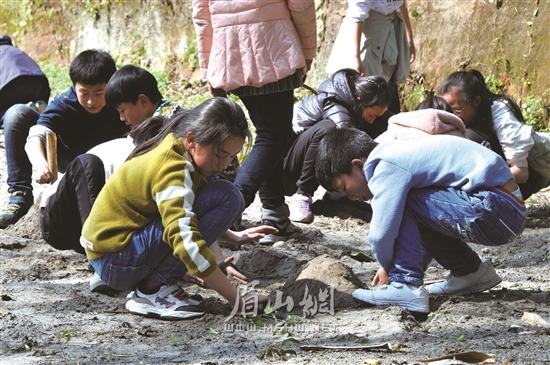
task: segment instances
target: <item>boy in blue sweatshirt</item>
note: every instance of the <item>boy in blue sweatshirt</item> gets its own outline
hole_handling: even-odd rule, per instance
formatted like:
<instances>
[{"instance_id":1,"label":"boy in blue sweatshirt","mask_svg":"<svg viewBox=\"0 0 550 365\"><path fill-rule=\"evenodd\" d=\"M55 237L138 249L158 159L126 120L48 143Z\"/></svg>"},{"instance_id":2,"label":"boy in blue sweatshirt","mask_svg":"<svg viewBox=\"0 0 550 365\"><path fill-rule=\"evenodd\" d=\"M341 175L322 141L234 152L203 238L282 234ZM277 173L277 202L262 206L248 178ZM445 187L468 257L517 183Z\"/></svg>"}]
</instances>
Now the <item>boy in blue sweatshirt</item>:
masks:
<instances>
[{"instance_id":1,"label":"boy in blue sweatshirt","mask_svg":"<svg viewBox=\"0 0 550 365\"><path fill-rule=\"evenodd\" d=\"M355 129L341 129L333 132L322 141L317 160L316 173L320 183L328 190L339 191L356 200L371 200L373 214L370 226L369 237L373 253L381 266L371 283L377 288L369 290L359 289L352 294L355 298L375 305L394 304L415 312L429 312L429 294L468 294L487 290L500 283L501 279L492 267L481 259L465 242L472 242L487 245L501 245L516 237L523 231L527 213L522 197L506 163L500 156L473 142L453 136L432 136L428 138L379 145L363 132ZM445 281L422 287L424 272L431 257L450 272Z\"/></svg>"},{"instance_id":2,"label":"boy in blue sweatshirt","mask_svg":"<svg viewBox=\"0 0 550 365\"><path fill-rule=\"evenodd\" d=\"M4 130L7 165L9 201L0 214L0 229L15 223L26 214L33 203L32 184L32 171L35 170L35 180L39 183L50 183L52 178L48 166L45 151L47 133L55 133L58 139L57 150L59 171L63 170L72 159L102 142L121 137L130 129L120 122L117 110L106 105L105 90L107 83L116 70L115 62L107 52L95 50L86 50L77 55L70 65L70 77L73 84L67 91L56 98L42 114L23 104L13 105L4 116Z\"/></svg>"}]
</instances>

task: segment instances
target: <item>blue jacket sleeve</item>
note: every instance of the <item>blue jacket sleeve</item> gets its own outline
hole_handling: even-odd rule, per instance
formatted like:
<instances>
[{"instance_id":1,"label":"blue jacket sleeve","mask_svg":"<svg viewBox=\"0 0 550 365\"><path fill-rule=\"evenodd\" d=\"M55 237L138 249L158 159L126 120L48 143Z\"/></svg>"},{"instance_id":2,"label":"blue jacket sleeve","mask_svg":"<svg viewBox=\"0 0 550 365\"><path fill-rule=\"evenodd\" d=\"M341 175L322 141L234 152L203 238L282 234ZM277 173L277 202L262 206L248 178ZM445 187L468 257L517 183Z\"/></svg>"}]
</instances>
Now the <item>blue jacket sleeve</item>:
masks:
<instances>
[{"instance_id":1,"label":"blue jacket sleeve","mask_svg":"<svg viewBox=\"0 0 550 365\"><path fill-rule=\"evenodd\" d=\"M388 270L392 267L395 241L398 236L406 202L407 196L413 185L411 173L400 167L385 161L381 161L376 166L371 178L368 181L369 188L373 196L371 203L373 214L368 237L371 244L373 254L381 266Z\"/></svg>"}]
</instances>

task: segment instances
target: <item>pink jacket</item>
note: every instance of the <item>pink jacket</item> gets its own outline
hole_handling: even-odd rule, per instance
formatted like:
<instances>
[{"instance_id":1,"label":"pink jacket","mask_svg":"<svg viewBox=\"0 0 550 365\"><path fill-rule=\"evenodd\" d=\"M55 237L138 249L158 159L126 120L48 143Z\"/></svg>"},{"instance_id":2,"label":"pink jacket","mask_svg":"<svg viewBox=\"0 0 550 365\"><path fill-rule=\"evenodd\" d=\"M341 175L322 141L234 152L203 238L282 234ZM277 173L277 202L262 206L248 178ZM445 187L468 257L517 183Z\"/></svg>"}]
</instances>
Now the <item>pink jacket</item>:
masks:
<instances>
[{"instance_id":1,"label":"pink jacket","mask_svg":"<svg viewBox=\"0 0 550 365\"><path fill-rule=\"evenodd\" d=\"M432 109L424 109L420 110L400 113L389 118L387 131L376 138L377 142L381 143L399 140L415 139L431 135L442 134L459 136L460 137L465 137L465 126L461 119L451 113L442 110Z\"/></svg>"},{"instance_id":2,"label":"pink jacket","mask_svg":"<svg viewBox=\"0 0 550 365\"><path fill-rule=\"evenodd\" d=\"M244 86L260 87L292 75L296 70L306 67L305 59L313 59L316 53L316 25L314 0L193 0L193 18L199 54L199 64L206 78L214 88L221 88L228 91Z\"/></svg>"}]
</instances>

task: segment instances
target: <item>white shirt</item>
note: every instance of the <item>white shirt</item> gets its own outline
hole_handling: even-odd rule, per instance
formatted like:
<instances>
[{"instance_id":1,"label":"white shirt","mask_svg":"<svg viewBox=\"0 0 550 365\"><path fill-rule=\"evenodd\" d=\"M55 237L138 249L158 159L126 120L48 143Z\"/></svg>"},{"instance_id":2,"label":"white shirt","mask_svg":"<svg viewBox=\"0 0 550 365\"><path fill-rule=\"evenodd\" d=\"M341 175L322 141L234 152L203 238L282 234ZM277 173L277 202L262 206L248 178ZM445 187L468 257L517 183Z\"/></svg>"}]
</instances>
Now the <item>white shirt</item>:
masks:
<instances>
[{"instance_id":1,"label":"white shirt","mask_svg":"<svg viewBox=\"0 0 550 365\"><path fill-rule=\"evenodd\" d=\"M395 11L401 7L405 2L405 0L348 0L348 7L346 17L349 20L356 22L361 22L367 19L369 15L369 11L371 10L387 15Z\"/></svg>"},{"instance_id":2,"label":"white shirt","mask_svg":"<svg viewBox=\"0 0 550 365\"><path fill-rule=\"evenodd\" d=\"M112 175L124 162L135 147L135 146L130 136L123 138L119 138L102 143L90 149L87 153L95 155L103 162L105 170L105 181L109 180Z\"/></svg>"},{"instance_id":3,"label":"white shirt","mask_svg":"<svg viewBox=\"0 0 550 365\"><path fill-rule=\"evenodd\" d=\"M534 143L532 136L534 132L532 127L518 120L504 102L500 100L496 100L491 104L491 109L493 120L493 128L507 161L509 165L513 165L519 167L528 167L527 159L530 151L533 147Z\"/></svg>"},{"instance_id":4,"label":"white shirt","mask_svg":"<svg viewBox=\"0 0 550 365\"><path fill-rule=\"evenodd\" d=\"M90 149L87 153L95 155L103 162L105 170L105 181L109 180L113 174L125 161L135 147L135 146L130 136L123 138L119 138L102 143ZM50 196L57 192L56 191L63 174L59 172L58 179L48 187L41 196L40 207L45 207Z\"/></svg>"}]
</instances>

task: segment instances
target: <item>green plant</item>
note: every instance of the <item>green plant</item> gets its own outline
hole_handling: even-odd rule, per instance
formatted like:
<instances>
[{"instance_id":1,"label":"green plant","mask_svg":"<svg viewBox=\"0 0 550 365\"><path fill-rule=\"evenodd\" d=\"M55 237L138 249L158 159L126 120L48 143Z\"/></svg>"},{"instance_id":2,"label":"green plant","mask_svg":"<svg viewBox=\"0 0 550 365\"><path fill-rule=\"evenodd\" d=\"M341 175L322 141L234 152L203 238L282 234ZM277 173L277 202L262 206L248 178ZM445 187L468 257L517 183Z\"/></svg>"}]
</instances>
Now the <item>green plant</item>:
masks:
<instances>
[{"instance_id":1,"label":"green plant","mask_svg":"<svg viewBox=\"0 0 550 365\"><path fill-rule=\"evenodd\" d=\"M71 328L68 329L57 331L57 337L60 338L65 339L66 342L68 342L72 339L71 338L76 336L77 335L77 331L75 329Z\"/></svg>"},{"instance_id":2,"label":"green plant","mask_svg":"<svg viewBox=\"0 0 550 365\"><path fill-rule=\"evenodd\" d=\"M195 70L198 66L198 50L196 42L196 37L193 35L187 43L186 46L185 52L182 57L184 62L186 62L189 67L191 70Z\"/></svg>"},{"instance_id":3,"label":"green plant","mask_svg":"<svg viewBox=\"0 0 550 365\"><path fill-rule=\"evenodd\" d=\"M46 62L40 65L42 70L47 77L50 85L51 93L52 98L58 95L66 90L72 83L69 76L69 70L68 66L63 66L56 64L52 62Z\"/></svg>"},{"instance_id":4,"label":"green plant","mask_svg":"<svg viewBox=\"0 0 550 365\"><path fill-rule=\"evenodd\" d=\"M540 97L529 95L522 104L522 113L524 117L526 123L531 126L536 130L541 131L546 130L550 130L550 125L548 119L547 111L544 104L543 99Z\"/></svg>"},{"instance_id":5,"label":"green plant","mask_svg":"<svg viewBox=\"0 0 550 365\"><path fill-rule=\"evenodd\" d=\"M501 94L505 93L505 88L506 86L501 77L500 77L495 74L491 73L485 77L485 81L487 86L492 92L497 94Z\"/></svg>"},{"instance_id":6,"label":"green plant","mask_svg":"<svg viewBox=\"0 0 550 365\"><path fill-rule=\"evenodd\" d=\"M208 333L209 335L214 337L215 336L219 336L220 334L219 330L217 330L213 328L209 328L209 332Z\"/></svg>"},{"instance_id":7,"label":"green plant","mask_svg":"<svg viewBox=\"0 0 550 365\"><path fill-rule=\"evenodd\" d=\"M460 335L452 336L452 339L457 342L464 342L465 338L464 334Z\"/></svg>"},{"instance_id":8,"label":"green plant","mask_svg":"<svg viewBox=\"0 0 550 365\"><path fill-rule=\"evenodd\" d=\"M170 336L170 342L173 347L177 346L178 343L176 334L175 333L171 333Z\"/></svg>"},{"instance_id":9,"label":"green plant","mask_svg":"<svg viewBox=\"0 0 550 365\"><path fill-rule=\"evenodd\" d=\"M409 92L405 96L403 101L403 105L402 109L405 111L415 110L419 103L423 101L426 97L427 91L423 84L415 84Z\"/></svg>"}]
</instances>

